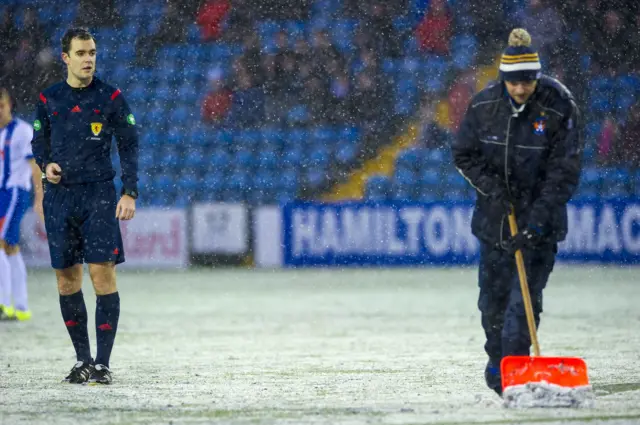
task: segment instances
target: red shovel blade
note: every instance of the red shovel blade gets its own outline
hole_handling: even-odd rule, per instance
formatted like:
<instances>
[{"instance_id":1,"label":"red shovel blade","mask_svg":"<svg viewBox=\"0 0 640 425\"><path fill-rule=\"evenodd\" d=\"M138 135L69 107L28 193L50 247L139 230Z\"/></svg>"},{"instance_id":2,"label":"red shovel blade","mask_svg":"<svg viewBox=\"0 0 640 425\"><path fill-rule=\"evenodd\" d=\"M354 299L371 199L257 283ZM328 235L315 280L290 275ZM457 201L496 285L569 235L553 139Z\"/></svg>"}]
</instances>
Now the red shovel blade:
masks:
<instances>
[{"instance_id":1,"label":"red shovel blade","mask_svg":"<svg viewBox=\"0 0 640 425\"><path fill-rule=\"evenodd\" d=\"M503 389L510 386L517 385L522 385L534 382L544 382L564 387L576 387L589 385L587 366L584 360L580 358L568 357L541 357L519 356L507 356L502 359L501 364L501 376Z\"/></svg>"}]
</instances>

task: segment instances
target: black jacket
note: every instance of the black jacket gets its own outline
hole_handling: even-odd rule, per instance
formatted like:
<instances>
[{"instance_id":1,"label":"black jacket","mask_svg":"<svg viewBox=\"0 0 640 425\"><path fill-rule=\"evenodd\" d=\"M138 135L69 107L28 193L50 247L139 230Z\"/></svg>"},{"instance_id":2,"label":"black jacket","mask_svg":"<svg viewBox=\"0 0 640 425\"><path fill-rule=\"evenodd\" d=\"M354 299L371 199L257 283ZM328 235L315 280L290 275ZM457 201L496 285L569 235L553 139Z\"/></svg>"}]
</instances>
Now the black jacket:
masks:
<instances>
[{"instance_id":1,"label":"black jacket","mask_svg":"<svg viewBox=\"0 0 640 425\"><path fill-rule=\"evenodd\" d=\"M58 163L62 170L61 184L76 184L111 180L116 176L111 159L112 137L116 139L122 170L122 181L125 189L136 191L138 176L138 138L134 117L120 90L109 85L94 77L90 85L84 88L73 88L64 81L47 88L39 96L34 127L33 152L37 163L44 173L47 164L53 162Z\"/></svg>"},{"instance_id":2,"label":"black jacket","mask_svg":"<svg viewBox=\"0 0 640 425\"><path fill-rule=\"evenodd\" d=\"M494 83L478 93L472 100L461 125L458 136L451 147L456 168L477 190L477 199L472 222L472 231L481 241L492 244L500 243L510 236L506 213L503 208L491 201L490 194L501 188L506 189L513 200L520 230L526 226L535 226L542 230L546 242L553 243L564 239L567 232L567 217L566 206L578 184L581 169L582 135L579 111L569 90L555 79L544 76L538 81L537 89L520 112L513 107L503 82Z\"/></svg>"}]
</instances>

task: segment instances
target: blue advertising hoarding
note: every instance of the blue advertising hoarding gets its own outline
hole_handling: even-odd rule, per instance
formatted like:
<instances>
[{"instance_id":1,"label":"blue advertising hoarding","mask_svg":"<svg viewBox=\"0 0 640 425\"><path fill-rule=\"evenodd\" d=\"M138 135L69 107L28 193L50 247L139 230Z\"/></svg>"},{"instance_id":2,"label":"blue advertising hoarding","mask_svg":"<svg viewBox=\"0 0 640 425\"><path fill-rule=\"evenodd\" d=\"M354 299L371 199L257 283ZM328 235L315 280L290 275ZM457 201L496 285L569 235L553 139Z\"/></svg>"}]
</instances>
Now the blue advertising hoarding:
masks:
<instances>
[{"instance_id":1,"label":"blue advertising hoarding","mask_svg":"<svg viewBox=\"0 0 640 425\"><path fill-rule=\"evenodd\" d=\"M283 207L282 240L284 265L292 267L311 266L410 266L433 265L469 265L477 262L479 243L471 233L470 224L473 207L472 202L448 203L421 203L399 202L381 203L348 202L344 203L290 203ZM607 202L573 203L568 206L569 232L567 240L560 245L559 259L574 262L588 262L634 264L640 263L640 203L637 199Z\"/></svg>"}]
</instances>

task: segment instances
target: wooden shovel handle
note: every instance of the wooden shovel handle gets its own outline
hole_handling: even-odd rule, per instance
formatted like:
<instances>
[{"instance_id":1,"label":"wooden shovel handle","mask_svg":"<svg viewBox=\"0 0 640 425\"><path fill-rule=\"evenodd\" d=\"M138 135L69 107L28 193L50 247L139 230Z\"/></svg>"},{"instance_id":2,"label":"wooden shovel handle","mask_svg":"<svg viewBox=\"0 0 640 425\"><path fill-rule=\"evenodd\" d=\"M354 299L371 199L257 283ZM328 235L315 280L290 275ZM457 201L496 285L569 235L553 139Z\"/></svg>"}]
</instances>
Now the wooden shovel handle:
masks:
<instances>
[{"instance_id":1,"label":"wooden shovel handle","mask_svg":"<svg viewBox=\"0 0 640 425\"><path fill-rule=\"evenodd\" d=\"M540 356L540 350L535 323L531 298L525 267L524 259L521 250L517 250L515 253L515 257L516 263L525 310L527 322L535 356ZM512 237L515 237L518 232L517 223L515 215L515 209L511 206L511 212L508 217L510 230Z\"/></svg>"}]
</instances>

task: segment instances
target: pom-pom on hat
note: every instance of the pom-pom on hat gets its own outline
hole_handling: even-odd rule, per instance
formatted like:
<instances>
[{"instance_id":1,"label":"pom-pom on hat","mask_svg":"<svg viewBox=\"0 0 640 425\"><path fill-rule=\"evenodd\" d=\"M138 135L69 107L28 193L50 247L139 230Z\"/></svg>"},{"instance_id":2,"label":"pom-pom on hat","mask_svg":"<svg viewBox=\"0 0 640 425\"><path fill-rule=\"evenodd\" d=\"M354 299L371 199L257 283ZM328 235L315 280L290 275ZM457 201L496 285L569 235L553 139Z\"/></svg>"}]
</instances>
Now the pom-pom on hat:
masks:
<instances>
[{"instance_id":1,"label":"pom-pom on hat","mask_svg":"<svg viewBox=\"0 0 640 425\"><path fill-rule=\"evenodd\" d=\"M512 31L508 41L509 45L502 54L499 70L501 79L508 81L530 81L539 79L541 74L541 65L538 53L531 47L531 36L525 29L517 28Z\"/></svg>"}]
</instances>

